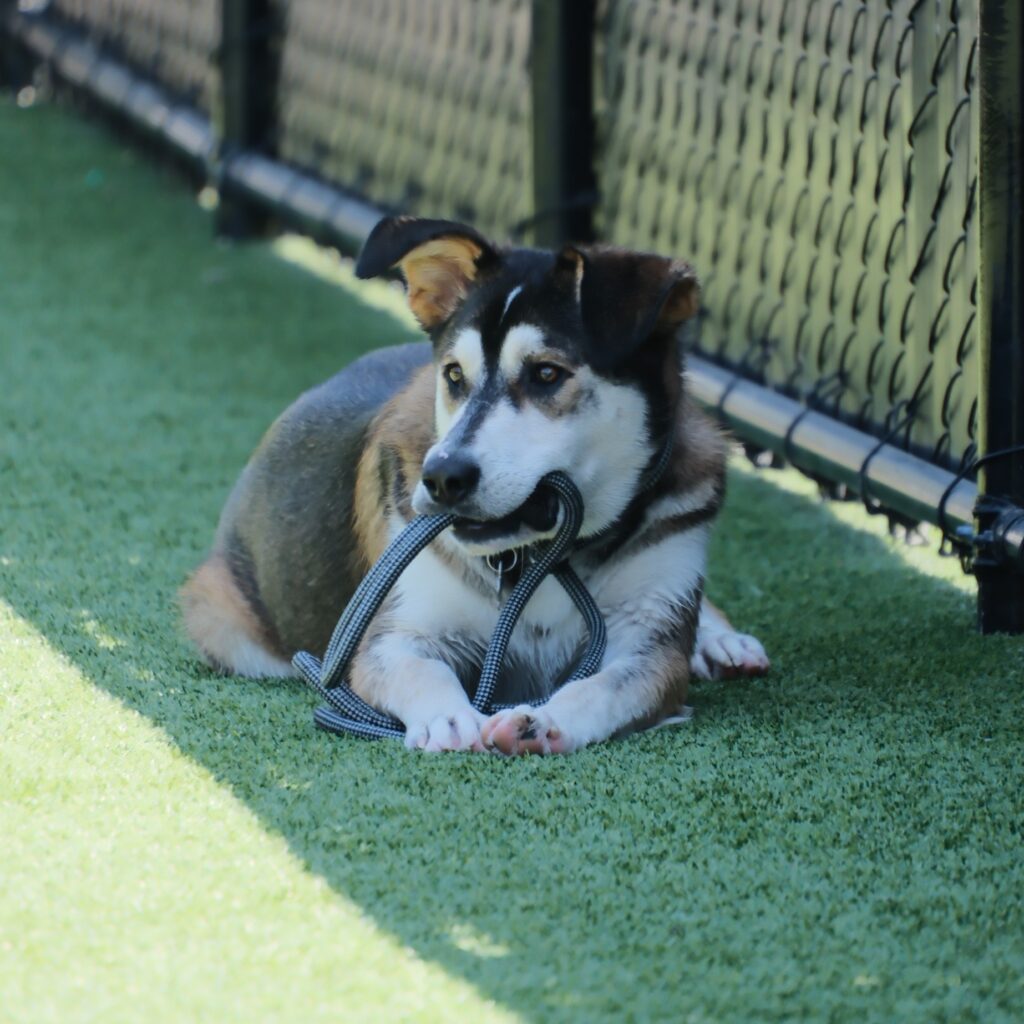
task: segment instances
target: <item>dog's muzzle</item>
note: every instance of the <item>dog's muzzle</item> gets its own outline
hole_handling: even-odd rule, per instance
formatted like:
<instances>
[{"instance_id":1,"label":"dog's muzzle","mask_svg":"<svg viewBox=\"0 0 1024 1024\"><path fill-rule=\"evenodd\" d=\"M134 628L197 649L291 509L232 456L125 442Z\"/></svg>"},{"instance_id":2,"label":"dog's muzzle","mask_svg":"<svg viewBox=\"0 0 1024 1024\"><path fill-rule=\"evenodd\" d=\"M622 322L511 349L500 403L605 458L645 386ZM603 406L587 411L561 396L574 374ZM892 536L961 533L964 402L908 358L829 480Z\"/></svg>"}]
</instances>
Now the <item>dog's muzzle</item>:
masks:
<instances>
[{"instance_id":1,"label":"dog's muzzle","mask_svg":"<svg viewBox=\"0 0 1024 1024\"><path fill-rule=\"evenodd\" d=\"M439 509L453 510L471 496L479 482L481 474L479 465L470 457L464 454L441 450L431 455L424 464L422 472L422 483L432 501Z\"/></svg>"}]
</instances>

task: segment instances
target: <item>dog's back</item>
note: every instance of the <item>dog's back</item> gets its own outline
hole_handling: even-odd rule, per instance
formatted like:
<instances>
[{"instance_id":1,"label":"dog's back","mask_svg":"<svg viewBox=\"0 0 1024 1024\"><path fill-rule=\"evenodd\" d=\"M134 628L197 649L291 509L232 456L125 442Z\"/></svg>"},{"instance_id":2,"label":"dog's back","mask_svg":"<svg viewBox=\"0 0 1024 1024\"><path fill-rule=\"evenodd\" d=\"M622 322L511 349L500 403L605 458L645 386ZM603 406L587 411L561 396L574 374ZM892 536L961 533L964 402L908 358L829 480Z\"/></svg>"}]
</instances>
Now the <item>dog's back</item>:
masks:
<instances>
[{"instance_id":1,"label":"dog's back","mask_svg":"<svg viewBox=\"0 0 1024 1024\"><path fill-rule=\"evenodd\" d=\"M353 544L353 508L357 469L368 429L379 409L431 360L429 344L418 343L382 349L363 356L324 383L301 395L271 426L236 483L223 510L211 552L181 590L186 630L210 663L221 670L252 675L291 675L289 657L296 649L322 650L338 615L368 567L365 554Z\"/></svg>"}]
</instances>

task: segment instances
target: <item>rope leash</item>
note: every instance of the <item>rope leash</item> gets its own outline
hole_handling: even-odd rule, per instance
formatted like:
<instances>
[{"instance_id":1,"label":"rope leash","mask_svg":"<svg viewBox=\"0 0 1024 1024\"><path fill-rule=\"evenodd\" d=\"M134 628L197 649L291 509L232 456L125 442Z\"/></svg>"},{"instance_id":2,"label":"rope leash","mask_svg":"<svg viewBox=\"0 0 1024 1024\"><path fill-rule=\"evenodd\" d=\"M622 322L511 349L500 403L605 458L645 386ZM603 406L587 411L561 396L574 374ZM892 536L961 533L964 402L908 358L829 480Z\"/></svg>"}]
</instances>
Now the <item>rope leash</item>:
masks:
<instances>
[{"instance_id":1,"label":"rope leash","mask_svg":"<svg viewBox=\"0 0 1024 1024\"><path fill-rule=\"evenodd\" d=\"M405 737L405 727L399 720L378 711L355 694L345 681L346 671L370 623L393 586L412 560L457 519L451 514L415 517L387 547L383 554L358 587L335 628L322 661L306 651L297 653L291 661L307 684L325 703L314 711L314 724L327 731L369 739ZM563 511L562 522L554 538L541 548L524 571L500 611L487 651L472 703L475 709L485 715L503 708L491 702L514 627L533 594L547 575L553 574L583 618L589 637L585 652L565 682L592 676L599 667L607 644L604 619L588 590L565 559L582 528L584 508L580 491L566 474L557 471L542 478L541 485L554 491ZM663 454L655 468L658 476L666 460Z\"/></svg>"}]
</instances>

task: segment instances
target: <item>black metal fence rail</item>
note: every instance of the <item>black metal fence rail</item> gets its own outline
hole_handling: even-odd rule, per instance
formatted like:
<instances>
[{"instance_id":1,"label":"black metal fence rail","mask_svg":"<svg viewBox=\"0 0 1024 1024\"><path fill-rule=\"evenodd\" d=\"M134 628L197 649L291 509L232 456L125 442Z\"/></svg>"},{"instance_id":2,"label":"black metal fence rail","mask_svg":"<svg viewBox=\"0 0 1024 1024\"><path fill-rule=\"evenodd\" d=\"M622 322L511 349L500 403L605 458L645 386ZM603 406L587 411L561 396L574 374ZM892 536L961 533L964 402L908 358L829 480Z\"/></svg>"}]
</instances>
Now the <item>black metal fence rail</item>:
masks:
<instances>
[{"instance_id":1,"label":"black metal fence rail","mask_svg":"<svg viewBox=\"0 0 1024 1024\"><path fill-rule=\"evenodd\" d=\"M358 246L383 210L427 212L471 220L497 236L527 237L544 244L589 236L689 256L703 272L707 312L690 372L695 393L749 442L771 450L817 478L843 484L874 509L940 524L980 583L979 620L983 630L1024 630L1024 452L1024 341L1021 320L1021 57L1024 20L1016 0L887 0L874 5L844 0L364 0L58 0L56 17L7 11L5 30L62 77L204 166L222 193L221 227L241 235L271 214L349 252ZM189 58L152 60L153 39L166 38L168 55L192 47ZM981 501L973 479L978 452L984 453Z\"/></svg>"}]
</instances>

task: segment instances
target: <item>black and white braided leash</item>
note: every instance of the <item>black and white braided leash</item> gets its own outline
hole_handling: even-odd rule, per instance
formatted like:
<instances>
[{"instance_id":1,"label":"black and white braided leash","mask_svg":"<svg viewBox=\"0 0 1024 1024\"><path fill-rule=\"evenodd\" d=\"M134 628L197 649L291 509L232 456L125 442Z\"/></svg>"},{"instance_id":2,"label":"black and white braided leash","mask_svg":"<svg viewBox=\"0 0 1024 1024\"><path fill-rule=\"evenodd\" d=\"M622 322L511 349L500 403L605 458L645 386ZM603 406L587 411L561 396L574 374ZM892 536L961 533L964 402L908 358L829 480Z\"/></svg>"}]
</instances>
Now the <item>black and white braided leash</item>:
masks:
<instances>
[{"instance_id":1,"label":"black and white braided leash","mask_svg":"<svg viewBox=\"0 0 1024 1024\"><path fill-rule=\"evenodd\" d=\"M322 661L306 651L297 653L292 660L306 682L326 702L314 712L314 724L327 731L370 739L405 737L405 728L399 720L382 713L358 697L344 681L347 668L372 619L395 583L419 552L456 521L453 514L418 516L394 539L358 587L335 628ZM566 681L584 678L598 671L606 647L606 629L600 610L566 558L582 527L584 508L580 491L566 474L557 471L542 478L541 485L554 491L562 508L562 521L553 540L539 547L502 607L486 653L480 677L472 702L475 709L486 714L501 709L491 703L503 660L516 623L545 576L553 574L584 618L589 637L585 652Z\"/></svg>"},{"instance_id":2,"label":"black and white braided leash","mask_svg":"<svg viewBox=\"0 0 1024 1024\"><path fill-rule=\"evenodd\" d=\"M325 702L314 711L314 723L326 731L369 739L405 737L405 727L400 720L378 711L355 694L345 681L346 671L371 621L399 577L418 554L457 519L453 514L416 516L389 545L356 590L334 630L322 661L308 652L298 652L291 661L311 689ZM486 654L472 704L480 713L489 714L509 706L491 703L502 664L518 618L545 577L553 574L580 613L588 631L588 644L581 658L564 683L596 674L603 658L607 640L604 619L594 599L567 561L583 523L584 507L581 493L565 472L555 472L543 477L539 485L553 490L562 508L562 521L552 541L533 548L532 557L500 611ZM672 442L669 437L641 479L638 492L648 491L661 478L671 458ZM608 537L617 525L612 524L582 542L585 547Z\"/></svg>"}]
</instances>

